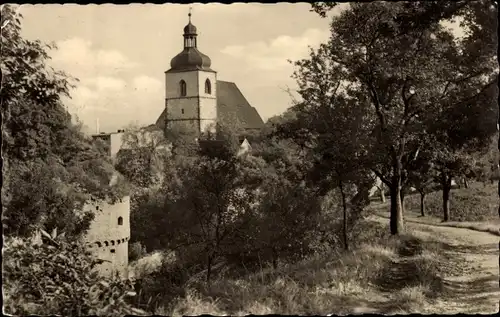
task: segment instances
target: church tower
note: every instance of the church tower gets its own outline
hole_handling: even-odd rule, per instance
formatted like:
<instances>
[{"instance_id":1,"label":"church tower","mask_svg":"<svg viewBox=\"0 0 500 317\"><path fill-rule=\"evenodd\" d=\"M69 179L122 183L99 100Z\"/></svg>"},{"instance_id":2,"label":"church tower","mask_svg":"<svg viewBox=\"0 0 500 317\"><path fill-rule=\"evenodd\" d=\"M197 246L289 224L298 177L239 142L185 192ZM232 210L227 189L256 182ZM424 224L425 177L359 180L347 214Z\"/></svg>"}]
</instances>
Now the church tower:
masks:
<instances>
[{"instance_id":1,"label":"church tower","mask_svg":"<svg viewBox=\"0 0 500 317\"><path fill-rule=\"evenodd\" d=\"M199 51L197 47L197 29L191 22L191 11L189 14L189 22L184 28L184 48L182 52L177 55L172 59L170 64L171 68L165 72L166 96L165 95L166 117L166 128L169 129L179 127L183 129L187 129L197 135L201 133L205 132L209 129L215 132L215 125L217 118L217 100L216 96L217 84L216 72L210 68L211 64L210 58Z\"/></svg>"}]
</instances>

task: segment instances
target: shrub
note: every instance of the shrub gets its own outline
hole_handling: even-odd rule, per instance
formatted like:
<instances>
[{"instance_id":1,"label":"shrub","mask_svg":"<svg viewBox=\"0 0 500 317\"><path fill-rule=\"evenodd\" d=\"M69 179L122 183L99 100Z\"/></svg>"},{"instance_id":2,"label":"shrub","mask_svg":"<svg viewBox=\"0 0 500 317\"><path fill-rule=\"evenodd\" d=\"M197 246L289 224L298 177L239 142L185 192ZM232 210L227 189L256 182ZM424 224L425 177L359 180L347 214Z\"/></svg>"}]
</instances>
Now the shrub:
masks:
<instances>
[{"instance_id":1,"label":"shrub","mask_svg":"<svg viewBox=\"0 0 500 317\"><path fill-rule=\"evenodd\" d=\"M129 261L134 261L144 256L147 252L146 253L146 248L140 243L142 242L133 242L129 247Z\"/></svg>"},{"instance_id":2,"label":"shrub","mask_svg":"<svg viewBox=\"0 0 500 317\"><path fill-rule=\"evenodd\" d=\"M5 311L11 314L20 315L60 315L64 316L89 315L121 316L132 313L137 314L142 312L135 309L125 302L126 297L134 295L133 286L129 281L122 281L117 278L111 279L99 277L94 267L97 263L82 244L68 239L62 235L58 236L55 230L51 236L44 231L39 231L32 238L6 238L4 250L4 267L3 274Z\"/></svg>"}]
</instances>

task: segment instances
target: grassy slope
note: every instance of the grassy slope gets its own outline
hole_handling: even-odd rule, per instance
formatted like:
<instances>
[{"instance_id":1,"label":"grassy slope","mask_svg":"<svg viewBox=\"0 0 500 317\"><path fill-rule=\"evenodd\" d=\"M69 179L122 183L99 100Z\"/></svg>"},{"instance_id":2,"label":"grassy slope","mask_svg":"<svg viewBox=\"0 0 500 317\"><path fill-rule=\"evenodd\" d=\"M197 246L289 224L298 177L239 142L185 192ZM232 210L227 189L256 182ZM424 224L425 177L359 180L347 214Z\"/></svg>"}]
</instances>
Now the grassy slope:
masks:
<instances>
[{"instance_id":1,"label":"grassy slope","mask_svg":"<svg viewBox=\"0 0 500 317\"><path fill-rule=\"evenodd\" d=\"M420 194L415 194L409 195L405 200L405 220L416 223L429 224L448 227L463 228L484 232L488 232L500 236L500 219L498 215L498 207L499 203L497 189L496 185L489 184L485 186L481 183L474 183L467 189L464 188L452 190L450 204L450 216L451 220L446 223L442 222L442 199L440 191L429 194L425 201L426 209L426 216L422 217L420 214ZM389 216L388 212L389 208L388 202L384 203L373 202L372 207L379 216L386 218Z\"/></svg>"},{"instance_id":2,"label":"grassy slope","mask_svg":"<svg viewBox=\"0 0 500 317\"><path fill-rule=\"evenodd\" d=\"M373 313L383 314L432 313L450 314L457 313L492 313L498 310L498 238L490 234L454 228L412 224L408 226L408 233L398 238L378 239L354 251L343 254L321 256L276 270L268 269L237 279L219 277L209 289L192 285L185 296L167 306L157 308L155 313L172 315L227 314L235 315L260 314L297 314L301 315L326 314ZM382 224L381 229L387 230L387 220L378 217L377 222Z\"/></svg>"},{"instance_id":3,"label":"grassy slope","mask_svg":"<svg viewBox=\"0 0 500 317\"><path fill-rule=\"evenodd\" d=\"M471 183L468 189L462 188L452 189L450 196L450 220L464 222L477 222L495 220L499 220L498 211L498 189L496 184ZM442 191L437 191L427 195L425 204L427 215L442 218ZM405 198L405 206L407 210L413 213L420 214L420 194L413 194Z\"/></svg>"},{"instance_id":4,"label":"grassy slope","mask_svg":"<svg viewBox=\"0 0 500 317\"><path fill-rule=\"evenodd\" d=\"M264 268L259 272L248 274L239 278L229 278L220 273L209 289L201 283L193 282L187 289L186 295L170 303L166 303L153 308L153 313L163 315L188 315L211 314L217 315L278 314L322 315L332 313L339 314L372 312L387 313L398 313L413 312L425 302L435 297L441 286L439 267L440 255L434 244L424 242L410 233L400 238L391 238L386 235L387 227L374 222L367 222L367 228L372 231L371 243L365 243L358 249L342 254L321 255L292 265L286 265L276 270Z\"/></svg>"},{"instance_id":5,"label":"grassy slope","mask_svg":"<svg viewBox=\"0 0 500 317\"><path fill-rule=\"evenodd\" d=\"M474 246L474 239L463 242L460 237L472 235L469 230L449 228L453 226L469 226L475 224L475 230L489 222L453 222L441 224L439 218L433 216L418 218L419 208L414 208L412 200L420 201L417 195L408 199L406 220L432 223L433 226L412 223L408 223L408 233L398 238L388 236L387 219L375 217L366 222L365 243L355 250L346 253L321 255L292 265L286 265L276 270L264 268L259 272L246 274L237 278L227 276L220 272L209 288L194 280L185 289L186 293L173 301L158 303L148 308L151 313L163 315L188 315L211 314L217 315L278 314L315 314L380 313L385 314L402 313L435 313L480 312L491 308L491 296L482 294L485 305L477 305L466 298L477 296L474 286L479 282L478 292L484 292L485 287L491 288L490 277L483 274L483 256L496 263L492 255L485 255L481 245ZM453 190L452 214L456 207L456 201L463 202L468 209L472 204L490 217L493 213L490 209L498 201L493 194L494 187L480 188L476 184L467 190ZM374 203L377 213L387 217L387 204ZM439 193L434 193L428 200L428 207L437 206L440 198ZM494 236L479 232L471 232L487 240ZM450 239L447 234L456 237ZM466 199L456 199L462 196ZM461 254L466 255L466 261Z\"/></svg>"}]
</instances>

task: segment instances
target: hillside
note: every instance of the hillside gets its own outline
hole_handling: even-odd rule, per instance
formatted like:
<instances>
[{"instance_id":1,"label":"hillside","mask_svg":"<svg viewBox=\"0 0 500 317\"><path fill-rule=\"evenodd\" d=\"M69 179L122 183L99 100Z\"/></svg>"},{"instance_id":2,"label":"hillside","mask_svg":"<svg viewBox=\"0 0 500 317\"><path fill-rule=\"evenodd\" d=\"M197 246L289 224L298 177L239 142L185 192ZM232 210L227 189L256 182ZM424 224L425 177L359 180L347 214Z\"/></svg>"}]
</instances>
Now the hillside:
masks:
<instances>
[{"instance_id":1,"label":"hillside","mask_svg":"<svg viewBox=\"0 0 500 317\"><path fill-rule=\"evenodd\" d=\"M191 315L210 314L214 315L281 314L312 315L366 313L388 314L429 313L451 314L460 313L492 313L498 310L498 237L488 233L459 228L453 228L407 222L409 233L398 239L384 237L387 220L378 216L371 216L365 225L370 231L372 242L365 242L356 250L343 254L320 255L293 265L287 265L278 269L266 267L257 272L234 278L220 271L210 288L204 287L201 280L192 279L186 289L184 295L169 303L157 302L153 313L163 315ZM157 253L151 256L151 264L159 265Z\"/></svg>"}]
</instances>

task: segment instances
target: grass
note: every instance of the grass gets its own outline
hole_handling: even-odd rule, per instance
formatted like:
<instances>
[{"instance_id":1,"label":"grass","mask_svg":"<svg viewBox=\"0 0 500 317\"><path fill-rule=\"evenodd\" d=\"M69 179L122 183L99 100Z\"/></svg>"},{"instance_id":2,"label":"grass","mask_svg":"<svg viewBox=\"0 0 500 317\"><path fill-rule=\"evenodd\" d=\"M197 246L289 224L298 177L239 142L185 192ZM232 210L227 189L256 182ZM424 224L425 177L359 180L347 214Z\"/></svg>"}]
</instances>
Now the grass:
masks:
<instances>
[{"instance_id":1,"label":"grass","mask_svg":"<svg viewBox=\"0 0 500 317\"><path fill-rule=\"evenodd\" d=\"M216 277L209 287L201 282L193 282L186 288L184 293L172 301L160 303L151 309L152 313L162 315L196 315L205 314L222 315L275 314L347 314L355 312L369 312L394 313L412 312L439 292L439 273L437 269L440 257L433 244L426 241L411 233L398 238L388 237L386 233L387 228L378 224L369 223L370 229L375 236L361 244L355 250L316 256L298 263L284 265L278 269L264 268L257 272L249 273L237 278Z\"/></svg>"},{"instance_id":2,"label":"grass","mask_svg":"<svg viewBox=\"0 0 500 317\"><path fill-rule=\"evenodd\" d=\"M489 184L485 186L480 183L472 183L469 188L454 189L451 193L450 204L450 221L446 222L442 222L442 201L441 192L434 192L427 195L425 204L426 206L426 214L423 218L420 214L420 198L419 194L414 194L410 195L405 198L405 220L410 222L458 228L464 228L477 231L486 232L500 236L500 219L498 213L499 200L496 185ZM372 207L380 217L388 218L388 201L384 204L373 202Z\"/></svg>"},{"instance_id":3,"label":"grass","mask_svg":"<svg viewBox=\"0 0 500 317\"><path fill-rule=\"evenodd\" d=\"M361 235L357 235L357 243L352 244L353 249L347 252L333 252L315 256L297 263L283 265L277 269L265 267L256 272L248 272L237 275L216 274L210 286L205 285L202 278L197 280L192 273L187 273L186 282L178 281L176 285L157 281L152 278L156 291L147 295L155 296L156 300L148 301L148 312L161 315L195 315L208 314L219 315L282 314L321 315L325 314L374 313L386 314L427 313L426 309L445 296L442 274L449 274L456 263L450 263L449 253L443 252L443 242L436 242L436 232L410 231L398 237L390 237L387 228L376 222L365 221L361 226ZM419 195L413 195L406 198L406 220L433 224L440 226L463 227L481 231L498 232L496 187L492 186L483 187L479 184L474 184L468 189L454 189L451 198L451 222L441 224L440 217L441 200L440 193L430 194L427 200L429 216L419 217ZM387 217L387 204L373 204L377 211ZM473 213L467 214L467 209L474 209ZM492 219L494 214L496 222L487 219ZM175 270L171 275L178 276ZM463 221L468 219L476 221Z\"/></svg>"},{"instance_id":4,"label":"grass","mask_svg":"<svg viewBox=\"0 0 500 317\"><path fill-rule=\"evenodd\" d=\"M472 183L468 188L462 188L452 189L450 196L450 221L463 222L480 222L499 219L498 212L498 208L499 202L497 185L493 184ZM442 191L437 191L427 195L425 204L426 208L426 214L435 217L442 218ZM405 198L405 208L412 212L420 214L420 194L413 194Z\"/></svg>"}]
</instances>

